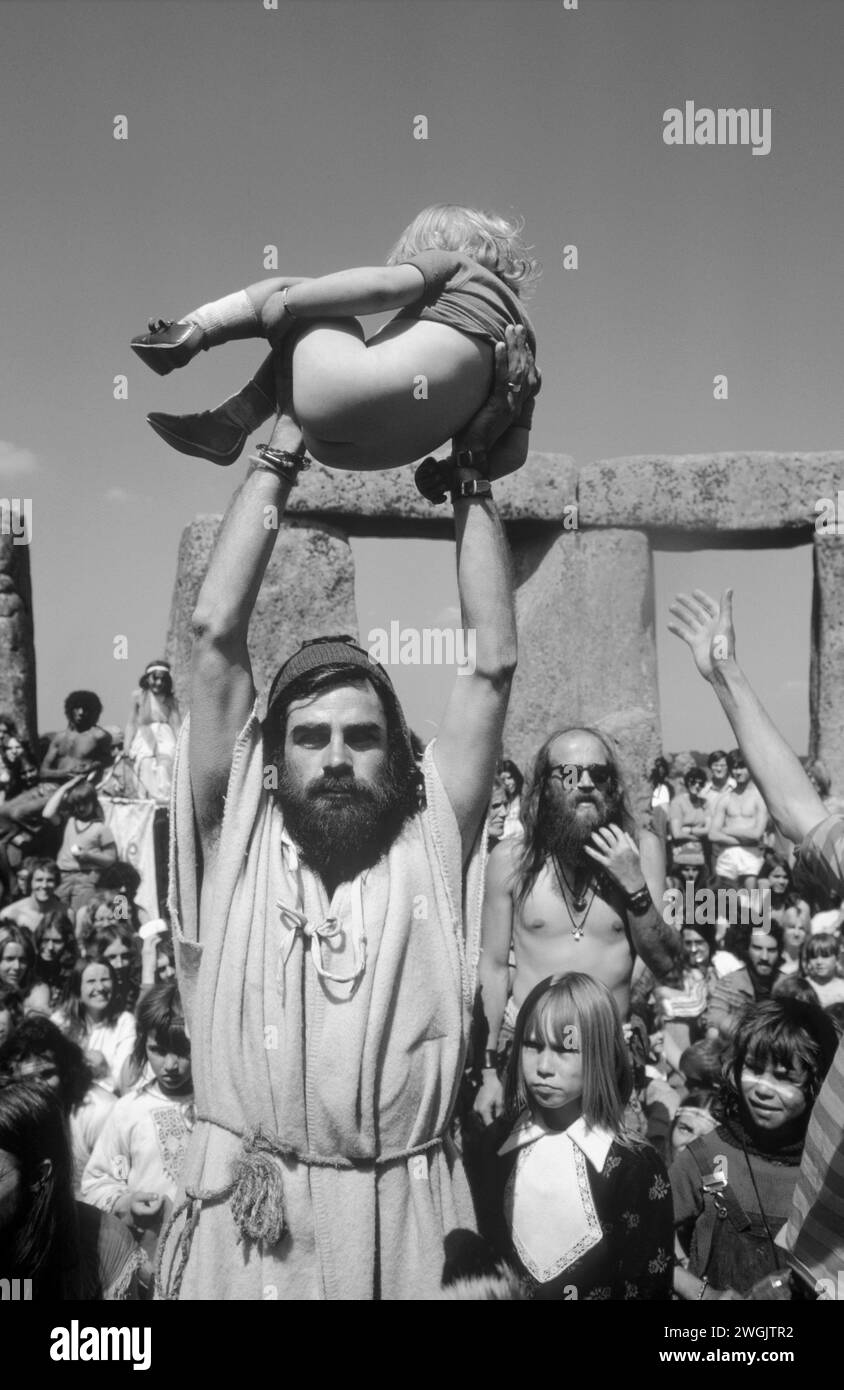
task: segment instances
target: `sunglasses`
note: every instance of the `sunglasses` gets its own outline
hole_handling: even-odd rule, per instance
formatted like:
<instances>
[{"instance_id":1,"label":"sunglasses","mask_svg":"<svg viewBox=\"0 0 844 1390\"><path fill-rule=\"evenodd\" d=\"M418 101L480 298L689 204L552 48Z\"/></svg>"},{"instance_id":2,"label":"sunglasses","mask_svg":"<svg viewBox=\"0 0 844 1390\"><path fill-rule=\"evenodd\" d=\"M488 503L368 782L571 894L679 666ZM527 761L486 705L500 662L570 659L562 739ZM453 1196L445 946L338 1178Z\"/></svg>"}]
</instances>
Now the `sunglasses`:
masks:
<instances>
[{"instance_id":1,"label":"sunglasses","mask_svg":"<svg viewBox=\"0 0 844 1390\"><path fill-rule=\"evenodd\" d=\"M552 766L549 770L549 777L554 778L560 777L567 782L571 781L572 774L576 774L576 784L580 783L584 772L588 773L592 782L597 787L605 786L614 776L614 770L608 765L604 763L595 763L587 765L581 765L572 763Z\"/></svg>"}]
</instances>

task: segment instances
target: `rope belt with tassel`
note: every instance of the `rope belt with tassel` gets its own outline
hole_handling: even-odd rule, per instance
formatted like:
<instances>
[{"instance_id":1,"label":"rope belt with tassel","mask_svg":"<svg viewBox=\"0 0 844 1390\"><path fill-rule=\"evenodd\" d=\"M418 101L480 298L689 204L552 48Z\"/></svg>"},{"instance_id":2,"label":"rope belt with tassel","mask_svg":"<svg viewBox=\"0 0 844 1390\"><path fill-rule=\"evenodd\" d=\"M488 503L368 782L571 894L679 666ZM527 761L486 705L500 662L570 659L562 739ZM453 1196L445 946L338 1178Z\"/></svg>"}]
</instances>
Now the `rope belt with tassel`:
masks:
<instances>
[{"instance_id":1,"label":"rope belt with tassel","mask_svg":"<svg viewBox=\"0 0 844 1390\"><path fill-rule=\"evenodd\" d=\"M414 1146L368 1159L352 1159L343 1155L326 1156L303 1152L258 1126L245 1135L234 1127L205 1115L197 1115L196 1120L228 1131L243 1140L241 1152L233 1161L230 1182L220 1189L185 1189L185 1199L174 1208L162 1232L159 1244L160 1253L155 1279L155 1291L157 1299L174 1300L178 1298L193 1239L203 1208L230 1200L232 1215L238 1231L238 1243L247 1240L271 1246L279 1242L287 1229L284 1201L283 1175L277 1159L292 1159L306 1166L344 1170L373 1171L431 1151L444 1145L444 1134ZM176 1222L185 1213L187 1220L177 1239L171 1263L170 1292L165 1291L162 1269L167 1241Z\"/></svg>"}]
</instances>

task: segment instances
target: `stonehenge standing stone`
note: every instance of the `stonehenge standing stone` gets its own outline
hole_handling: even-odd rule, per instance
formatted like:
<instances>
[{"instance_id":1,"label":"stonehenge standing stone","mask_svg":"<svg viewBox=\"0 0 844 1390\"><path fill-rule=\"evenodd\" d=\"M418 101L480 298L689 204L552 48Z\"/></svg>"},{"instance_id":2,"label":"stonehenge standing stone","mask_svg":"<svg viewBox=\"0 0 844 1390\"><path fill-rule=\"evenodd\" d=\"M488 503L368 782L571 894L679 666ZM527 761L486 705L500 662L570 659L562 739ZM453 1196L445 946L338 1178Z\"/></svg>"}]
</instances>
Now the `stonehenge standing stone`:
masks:
<instances>
[{"instance_id":1,"label":"stonehenge standing stone","mask_svg":"<svg viewBox=\"0 0 844 1390\"><path fill-rule=\"evenodd\" d=\"M256 689L263 694L282 661L296 650L301 641L320 634L337 633L357 634L353 560L347 538L335 528L316 522L293 521L283 524L250 621L248 643ZM191 636L191 618L221 522L220 516L200 516L184 530L181 538L167 643L167 658L173 666L175 691L184 712L188 707Z\"/></svg>"},{"instance_id":2,"label":"stonehenge standing stone","mask_svg":"<svg viewBox=\"0 0 844 1390\"><path fill-rule=\"evenodd\" d=\"M823 761L832 780L833 792L840 797L844 794L844 544L838 535L816 535L814 542L813 638L810 680L810 755Z\"/></svg>"},{"instance_id":3,"label":"stonehenge standing stone","mask_svg":"<svg viewBox=\"0 0 844 1390\"><path fill-rule=\"evenodd\" d=\"M14 718L20 736L28 741L34 752L37 748L36 691L35 660L29 544L16 544L12 534L0 534L0 658L0 711L8 713Z\"/></svg>"},{"instance_id":4,"label":"stonehenge standing stone","mask_svg":"<svg viewBox=\"0 0 844 1390\"><path fill-rule=\"evenodd\" d=\"M617 738L625 775L639 807L650 763L660 747L651 561L647 537L638 532L615 530L580 532L560 530L554 536L514 543L520 654L504 736L505 749L523 766L529 766L536 751L554 727L581 723L601 726Z\"/></svg>"}]
</instances>

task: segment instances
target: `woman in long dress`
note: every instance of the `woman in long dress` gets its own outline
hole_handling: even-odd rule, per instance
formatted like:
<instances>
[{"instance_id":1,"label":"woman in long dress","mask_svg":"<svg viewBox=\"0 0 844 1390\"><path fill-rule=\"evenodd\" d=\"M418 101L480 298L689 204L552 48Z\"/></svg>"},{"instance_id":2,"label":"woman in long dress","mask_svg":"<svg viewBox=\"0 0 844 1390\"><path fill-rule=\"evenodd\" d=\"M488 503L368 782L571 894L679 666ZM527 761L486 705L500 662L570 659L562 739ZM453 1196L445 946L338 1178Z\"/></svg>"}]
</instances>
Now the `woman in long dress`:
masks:
<instances>
[{"instance_id":1,"label":"woman in long dress","mask_svg":"<svg viewBox=\"0 0 844 1390\"><path fill-rule=\"evenodd\" d=\"M176 743L181 724L178 702L173 692L172 674L169 664L161 659L148 664L140 680L139 689L134 692L132 711L126 729L124 745L139 784L145 795L163 803L169 800Z\"/></svg>"}]
</instances>

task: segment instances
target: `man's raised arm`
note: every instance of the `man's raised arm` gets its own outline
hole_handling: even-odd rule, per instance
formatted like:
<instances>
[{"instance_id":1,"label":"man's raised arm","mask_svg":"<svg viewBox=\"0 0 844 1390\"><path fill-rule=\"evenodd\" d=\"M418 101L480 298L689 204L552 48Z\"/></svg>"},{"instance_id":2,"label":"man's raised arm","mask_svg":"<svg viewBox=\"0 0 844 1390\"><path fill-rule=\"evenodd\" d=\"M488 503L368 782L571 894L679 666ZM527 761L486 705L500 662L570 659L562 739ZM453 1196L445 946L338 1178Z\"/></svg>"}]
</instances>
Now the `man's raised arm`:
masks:
<instances>
[{"instance_id":1,"label":"man's raised arm","mask_svg":"<svg viewBox=\"0 0 844 1390\"><path fill-rule=\"evenodd\" d=\"M434 749L437 767L460 826L464 859L468 856L488 806L517 655L516 628L510 556L505 533L494 502L490 497L454 499L458 586L464 630L474 634L473 667L463 669L456 678ZM489 401L455 442L455 451L469 450L494 464L492 442L503 434L518 411L524 393L532 390L537 379L522 329L507 329L507 344L496 347L494 391ZM471 469L458 475L471 484Z\"/></svg>"},{"instance_id":2,"label":"man's raised arm","mask_svg":"<svg viewBox=\"0 0 844 1390\"><path fill-rule=\"evenodd\" d=\"M195 814L205 855L211 848L220 825L234 743L251 710L255 694L247 645L249 620L277 537L277 524L267 526L267 517L278 523L288 496L291 484L271 469L262 467L250 472L233 498L226 513L192 617L193 643L191 674L189 760ZM303 448L301 432L293 420L283 419L273 435L273 448L296 454Z\"/></svg>"},{"instance_id":3,"label":"man's raised arm","mask_svg":"<svg viewBox=\"0 0 844 1390\"><path fill-rule=\"evenodd\" d=\"M827 811L793 751L776 728L755 694L735 659L735 638L732 613L732 591L727 589L721 597L720 604L702 591L696 589L692 596L678 595L670 609L676 620L667 627L689 646L700 674L711 684L733 729L749 770L779 830L797 844L827 816Z\"/></svg>"}]
</instances>

